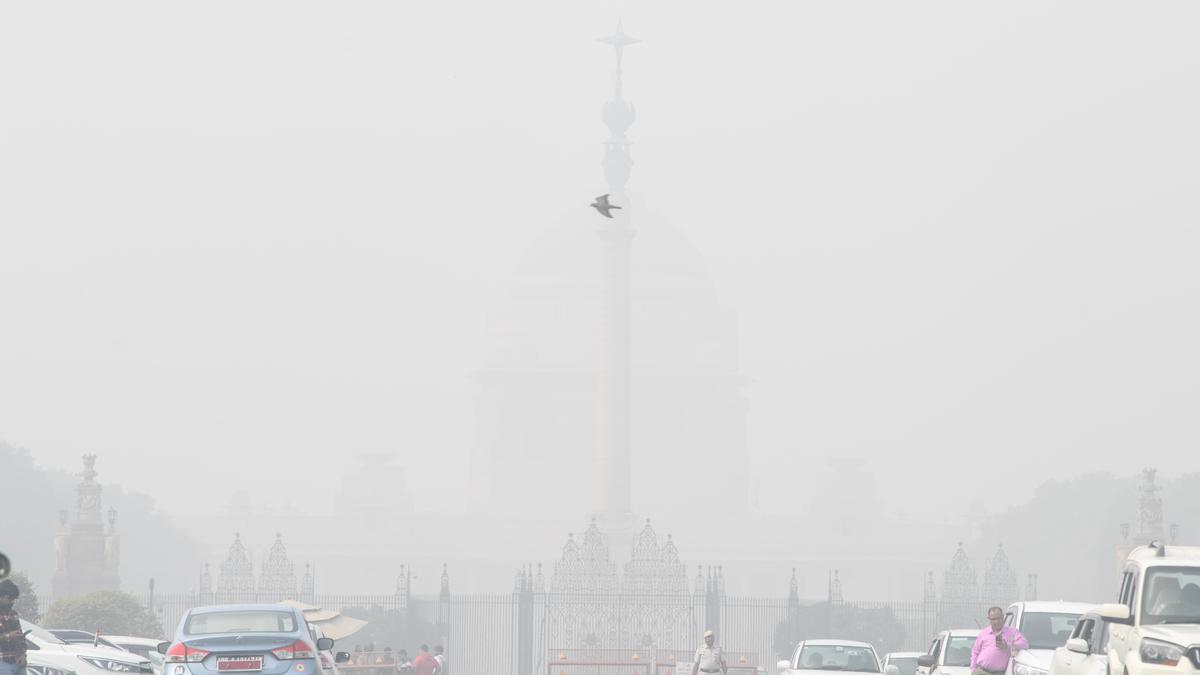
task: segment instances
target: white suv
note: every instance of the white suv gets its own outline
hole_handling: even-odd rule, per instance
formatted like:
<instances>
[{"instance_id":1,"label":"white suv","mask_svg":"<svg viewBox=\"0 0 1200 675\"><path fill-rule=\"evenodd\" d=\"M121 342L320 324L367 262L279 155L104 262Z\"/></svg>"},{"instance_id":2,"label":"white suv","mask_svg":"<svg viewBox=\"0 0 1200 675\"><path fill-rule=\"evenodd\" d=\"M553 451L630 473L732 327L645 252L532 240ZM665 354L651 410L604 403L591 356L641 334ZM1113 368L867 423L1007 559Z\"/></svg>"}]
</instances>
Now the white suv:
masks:
<instances>
[{"instance_id":1,"label":"white suv","mask_svg":"<svg viewBox=\"0 0 1200 675\"><path fill-rule=\"evenodd\" d=\"M1200 547L1167 546L1156 542L1133 550L1127 558L1117 604L1104 605L1098 614L1109 624L1108 675L1175 675L1200 672Z\"/></svg>"},{"instance_id":2,"label":"white suv","mask_svg":"<svg viewBox=\"0 0 1200 675\"><path fill-rule=\"evenodd\" d=\"M1010 662L1009 675L1047 675L1055 649L1064 645L1071 636L1078 621L1084 613L1095 608L1098 603L1028 601L1011 604L1006 610L1005 624L1016 628L1028 641L1029 647L1018 652Z\"/></svg>"}]
</instances>

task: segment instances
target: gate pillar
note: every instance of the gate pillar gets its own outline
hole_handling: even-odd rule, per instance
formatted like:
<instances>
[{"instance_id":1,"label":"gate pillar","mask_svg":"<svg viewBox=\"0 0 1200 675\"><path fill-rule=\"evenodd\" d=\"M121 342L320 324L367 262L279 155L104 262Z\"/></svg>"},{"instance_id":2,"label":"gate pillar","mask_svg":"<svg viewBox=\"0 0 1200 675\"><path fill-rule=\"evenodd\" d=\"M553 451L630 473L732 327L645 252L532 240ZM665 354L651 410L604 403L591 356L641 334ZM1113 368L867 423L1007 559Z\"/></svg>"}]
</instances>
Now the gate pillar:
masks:
<instances>
[{"instance_id":1,"label":"gate pillar","mask_svg":"<svg viewBox=\"0 0 1200 675\"><path fill-rule=\"evenodd\" d=\"M534 604L533 577L531 568L524 568L517 573L514 592L517 608L517 637L518 675L534 675L534 660L533 656L534 636L533 624Z\"/></svg>"}]
</instances>

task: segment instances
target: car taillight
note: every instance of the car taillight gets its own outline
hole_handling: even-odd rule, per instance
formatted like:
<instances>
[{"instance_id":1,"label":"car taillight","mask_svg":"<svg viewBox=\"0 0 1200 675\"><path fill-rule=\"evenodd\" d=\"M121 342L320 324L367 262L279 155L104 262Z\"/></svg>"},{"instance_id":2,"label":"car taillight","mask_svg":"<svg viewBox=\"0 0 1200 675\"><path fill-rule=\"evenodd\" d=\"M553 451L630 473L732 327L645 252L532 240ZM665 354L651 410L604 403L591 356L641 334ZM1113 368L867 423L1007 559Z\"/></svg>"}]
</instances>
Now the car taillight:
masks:
<instances>
[{"instance_id":1,"label":"car taillight","mask_svg":"<svg viewBox=\"0 0 1200 675\"><path fill-rule=\"evenodd\" d=\"M189 647L180 641L171 645L166 655L166 661L175 663L190 662L194 663L203 661L208 656L210 652L192 647Z\"/></svg>"},{"instance_id":2,"label":"car taillight","mask_svg":"<svg viewBox=\"0 0 1200 675\"><path fill-rule=\"evenodd\" d=\"M305 659L310 659L314 658L316 653L313 646L303 640L298 640L291 645L272 650L272 654L278 659L282 660Z\"/></svg>"}]
</instances>

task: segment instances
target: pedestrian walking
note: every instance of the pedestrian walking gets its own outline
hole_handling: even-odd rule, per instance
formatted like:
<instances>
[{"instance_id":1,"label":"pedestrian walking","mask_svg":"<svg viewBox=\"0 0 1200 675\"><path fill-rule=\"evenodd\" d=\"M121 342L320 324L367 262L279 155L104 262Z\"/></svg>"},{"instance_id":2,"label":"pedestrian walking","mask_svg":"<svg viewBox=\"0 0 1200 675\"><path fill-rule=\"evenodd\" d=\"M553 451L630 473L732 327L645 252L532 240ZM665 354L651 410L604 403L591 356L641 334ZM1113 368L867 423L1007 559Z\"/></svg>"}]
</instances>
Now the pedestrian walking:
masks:
<instances>
[{"instance_id":1,"label":"pedestrian walking","mask_svg":"<svg viewBox=\"0 0 1200 675\"><path fill-rule=\"evenodd\" d=\"M439 670L442 675L448 675L445 652L443 645L436 645L433 650L434 658L437 662L439 666Z\"/></svg>"},{"instance_id":2,"label":"pedestrian walking","mask_svg":"<svg viewBox=\"0 0 1200 675\"><path fill-rule=\"evenodd\" d=\"M18 614L13 607L21 591L12 580L6 579L0 582L0 675L26 675L26 645L25 634L21 626Z\"/></svg>"},{"instance_id":3,"label":"pedestrian walking","mask_svg":"<svg viewBox=\"0 0 1200 675\"><path fill-rule=\"evenodd\" d=\"M399 650L397 658L397 669L398 675L413 675L413 664L408 655L407 650L403 648Z\"/></svg>"},{"instance_id":4,"label":"pedestrian walking","mask_svg":"<svg viewBox=\"0 0 1200 675\"><path fill-rule=\"evenodd\" d=\"M719 673L726 675L727 667L720 648L715 646L715 633L711 630L706 630L703 636L705 644L696 650L692 675L700 673L712 674Z\"/></svg>"},{"instance_id":5,"label":"pedestrian walking","mask_svg":"<svg viewBox=\"0 0 1200 675\"><path fill-rule=\"evenodd\" d=\"M987 615L989 626L979 633L972 648L970 666L972 675L1002 675L1007 672L1009 663L1016 653L1029 647L1028 641L1014 626L1004 626L1004 612L1002 608L995 606L988 609Z\"/></svg>"},{"instance_id":6,"label":"pedestrian walking","mask_svg":"<svg viewBox=\"0 0 1200 675\"><path fill-rule=\"evenodd\" d=\"M421 644L419 653L413 661L413 671L414 675L440 675L440 665L436 659L431 655L427 644Z\"/></svg>"}]
</instances>

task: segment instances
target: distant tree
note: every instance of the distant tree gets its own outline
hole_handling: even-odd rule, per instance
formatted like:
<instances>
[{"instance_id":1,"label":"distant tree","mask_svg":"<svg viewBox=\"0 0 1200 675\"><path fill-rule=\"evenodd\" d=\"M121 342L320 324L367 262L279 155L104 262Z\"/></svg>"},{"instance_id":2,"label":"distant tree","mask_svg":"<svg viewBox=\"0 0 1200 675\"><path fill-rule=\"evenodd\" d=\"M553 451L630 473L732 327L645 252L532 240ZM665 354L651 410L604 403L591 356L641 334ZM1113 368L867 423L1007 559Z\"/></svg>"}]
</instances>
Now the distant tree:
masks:
<instances>
[{"instance_id":1,"label":"distant tree","mask_svg":"<svg viewBox=\"0 0 1200 675\"><path fill-rule=\"evenodd\" d=\"M36 624L40 619L40 610L39 599L34 585L27 575L21 571L11 575L10 579L15 583L20 591L20 595L14 608L22 619Z\"/></svg>"},{"instance_id":2,"label":"distant tree","mask_svg":"<svg viewBox=\"0 0 1200 675\"><path fill-rule=\"evenodd\" d=\"M416 606L403 610L394 610L384 609L378 606L345 608L341 613L350 617L365 620L369 622L361 630L339 642L337 648L347 652L355 644L365 646L372 643L378 651L389 645L395 650L407 649L410 656L415 656L417 647L423 643L432 646L439 643L443 638L437 625L420 616Z\"/></svg>"},{"instance_id":3,"label":"distant tree","mask_svg":"<svg viewBox=\"0 0 1200 675\"><path fill-rule=\"evenodd\" d=\"M163 638L163 631L157 618L131 595L122 591L109 590L90 593L73 599L57 601L51 606L44 619L45 627L83 630L93 632L154 638Z\"/></svg>"}]
</instances>

